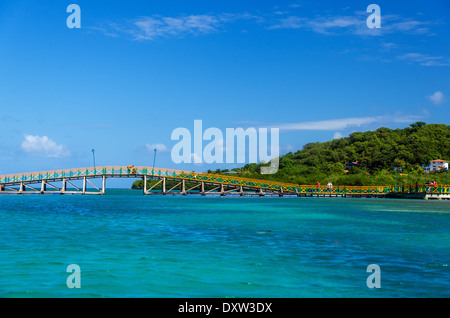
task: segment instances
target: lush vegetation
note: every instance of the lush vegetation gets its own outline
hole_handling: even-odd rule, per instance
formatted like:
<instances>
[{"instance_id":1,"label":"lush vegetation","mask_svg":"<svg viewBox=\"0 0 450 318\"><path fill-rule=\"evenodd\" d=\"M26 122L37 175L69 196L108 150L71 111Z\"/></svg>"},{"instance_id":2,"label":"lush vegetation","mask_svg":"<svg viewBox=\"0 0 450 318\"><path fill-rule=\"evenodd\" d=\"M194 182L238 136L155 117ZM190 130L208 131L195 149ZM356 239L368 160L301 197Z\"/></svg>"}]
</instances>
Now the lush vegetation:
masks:
<instances>
[{"instance_id":1,"label":"lush vegetation","mask_svg":"<svg viewBox=\"0 0 450 318\"><path fill-rule=\"evenodd\" d=\"M311 143L294 153L289 153L280 157L280 166L278 172L273 175L260 175L260 169L263 164L250 164L231 170L222 170L208 171L209 173L224 174L232 172L235 176L281 181L305 185L314 185L318 182L325 186L329 180L335 185L391 185L397 183L397 176L400 184L425 184L425 172L421 165L428 165L430 160L441 159L450 160L450 126L442 124L427 124L423 122L416 122L408 127L401 129L380 128L375 131L356 132L347 137L319 143ZM446 180L446 172L427 173L427 181L435 180L442 185ZM352 162L358 162L358 166L345 169L346 164ZM133 188L142 188L142 181L136 181ZM400 166L403 170L399 173L393 169ZM149 181L150 186L156 181Z\"/></svg>"},{"instance_id":2,"label":"lush vegetation","mask_svg":"<svg viewBox=\"0 0 450 318\"><path fill-rule=\"evenodd\" d=\"M316 184L318 180L322 185L330 181L337 185L380 185L397 184L397 172L393 167L401 167L402 171L398 175L400 184L425 184L425 174L422 164L428 165L430 160L439 159L450 160L450 126L442 124L427 124L423 122L416 122L408 127L401 129L380 128L375 131L356 132L347 137L320 143L311 143L304 146L302 150L280 157L280 166L278 172L272 176L260 174L261 164L249 164L241 168L233 169L239 176L245 177L269 179L307 185ZM435 180L440 184L444 184L446 179L446 171L427 174L427 181ZM358 162L358 166L352 167L346 171L345 166L351 162ZM227 173L226 169L209 172L222 173Z\"/></svg>"}]
</instances>

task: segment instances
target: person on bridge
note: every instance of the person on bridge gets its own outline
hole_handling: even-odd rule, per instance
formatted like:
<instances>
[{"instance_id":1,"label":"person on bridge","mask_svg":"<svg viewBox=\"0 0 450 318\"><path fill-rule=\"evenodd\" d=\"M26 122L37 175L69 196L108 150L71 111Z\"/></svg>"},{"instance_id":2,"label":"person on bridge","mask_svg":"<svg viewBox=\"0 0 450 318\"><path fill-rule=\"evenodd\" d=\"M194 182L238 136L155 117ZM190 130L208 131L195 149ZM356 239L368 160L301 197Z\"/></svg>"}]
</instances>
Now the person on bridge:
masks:
<instances>
[{"instance_id":1,"label":"person on bridge","mask_svg":"<svg viewBox=\"0 0 450 318\"><path fill-rule=\"evenodd\" d=\"M327 188L328 191L331 191L332 189L332 182L330 181L328 181Z\"/></svg>"}]
</instances>

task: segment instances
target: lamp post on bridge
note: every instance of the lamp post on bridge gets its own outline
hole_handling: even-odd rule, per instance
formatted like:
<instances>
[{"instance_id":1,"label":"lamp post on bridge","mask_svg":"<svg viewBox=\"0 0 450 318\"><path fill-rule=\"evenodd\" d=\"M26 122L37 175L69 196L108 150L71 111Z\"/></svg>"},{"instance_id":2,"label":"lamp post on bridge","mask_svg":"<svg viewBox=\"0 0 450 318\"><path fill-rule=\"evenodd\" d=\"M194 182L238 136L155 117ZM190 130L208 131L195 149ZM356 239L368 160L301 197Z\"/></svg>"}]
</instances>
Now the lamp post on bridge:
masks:
<instances>
[{"instance_id":1,"label":"lamp post on bridge","mask_svg":"<svg viewBox=\"0 0 450 318\"><path fill-rule=\"evenodd\" d=\"M153 162L152 175L154 175L154 170L155 166L156 158L157 149L155 147L154 152L154 158Z\"/></svg>"},{"instance_id":2,"label":"lamp post on bridge","mask_svg":"<svg viewBox=\"0 0 450 318\"><path fill-rule=\"evenodd\" d=\"M399 184L399 171L402 171L402 168L400 167L394 167L394 170L397 171L397 190L398 192Z\"/></svg>"},{"instance_id":3,"label":"lamp post on bridge","mask_svg":"<svg viewBox=\"0 0 450 318\"><path fill-rule=\"evenodd\" d=\"M273 166L271 163L271 169L272 167L271 172L272 172L271 175L271 181L273 181L273 176L275 168L274 170L275 166L276 167L273 163Z\"/></svg>"},{"instance_id":4,"label":"lamp post on bridge","mask_svg":"<svg viewBox=\"0 0 450 318\"><path fill-rule=\"evenodd\" d=\"M93 158L94 170L96 169L95 158L95 149L92 149Z\"/></svg>"},{"instance_id":5,"label":"lamp post on bridge","mask_svg":"<svg viewBox=\"0 0 450 318\"><path fill-rule=\"evenodd\" d=\"M447 181L448 177L448 167L445 168L446 172L446 180L445 184L447 187L448 182L447 184L448 179Z\"/></svg>"},{"instance_id":6,"label":"lamp post on bridge","mask_svg":"<svg viewBox=\"0 0 450 318\"><path fill-rule=\"evenodd\" d=\"M427 182L427 168L423 163L422 165L423 170L424 168L425 174L425 185Z\"/></svg>"}]
</instances>

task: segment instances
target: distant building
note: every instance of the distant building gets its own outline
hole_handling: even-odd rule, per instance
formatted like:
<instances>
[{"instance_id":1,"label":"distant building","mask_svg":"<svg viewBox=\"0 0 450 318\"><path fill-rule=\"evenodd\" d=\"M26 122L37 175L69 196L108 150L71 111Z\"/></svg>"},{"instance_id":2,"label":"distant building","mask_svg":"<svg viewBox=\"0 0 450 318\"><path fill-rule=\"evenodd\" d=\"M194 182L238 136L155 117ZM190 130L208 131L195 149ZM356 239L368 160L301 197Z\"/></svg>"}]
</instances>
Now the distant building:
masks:
<instances>
[{"instance_id":1,"label":"distant building","mask_svg":"<svg viewBox=\"0 0 450 318\"><path fill-rule=\"evenodd\" d=\"M356 162L353 162L347 163L344 169L347 170L348 170L352 167L359 167L357 160Z\"/></svg>"},{"instance_id":2,"label":"distant building","mask_svg":"<svg viewBox=\"0 0 450 318\"><path fill-rule=\"evenodd\" d=\"M446 169L448 169L448 161L438 159L436 160L431 160L429 166L425 167L425 169L427 172L432 171L440 171Z\"/></svg>"}]
</instances>

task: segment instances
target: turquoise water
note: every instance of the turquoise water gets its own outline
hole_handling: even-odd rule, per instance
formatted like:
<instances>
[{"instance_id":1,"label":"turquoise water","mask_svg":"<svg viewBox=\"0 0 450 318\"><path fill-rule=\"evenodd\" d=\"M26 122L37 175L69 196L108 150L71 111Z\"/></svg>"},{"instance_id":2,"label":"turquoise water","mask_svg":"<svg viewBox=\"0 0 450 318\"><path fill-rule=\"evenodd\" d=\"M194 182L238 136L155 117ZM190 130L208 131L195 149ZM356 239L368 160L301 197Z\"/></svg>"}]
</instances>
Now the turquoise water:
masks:
<instances>
[{"instance_id":1,"label":"turquoise water","mask_svg":"<svg viewBox=\"0 0 450 318\"><path fill-rule=\"evenodd\" d=\"M380 199L291 198L164 196L142 196L139 191L123 190L110 190L106 196L64 196L58 195L34 196L0 196L0 297L282 297L450 297L450 202L384 200ZM67 268L72 263L81 267L81 289L69 289L66 284ZM381 270L381 289L369 289L365 283L369 275L366 271L368 264L378 264Z\"/></svg>"}]
</instances>

